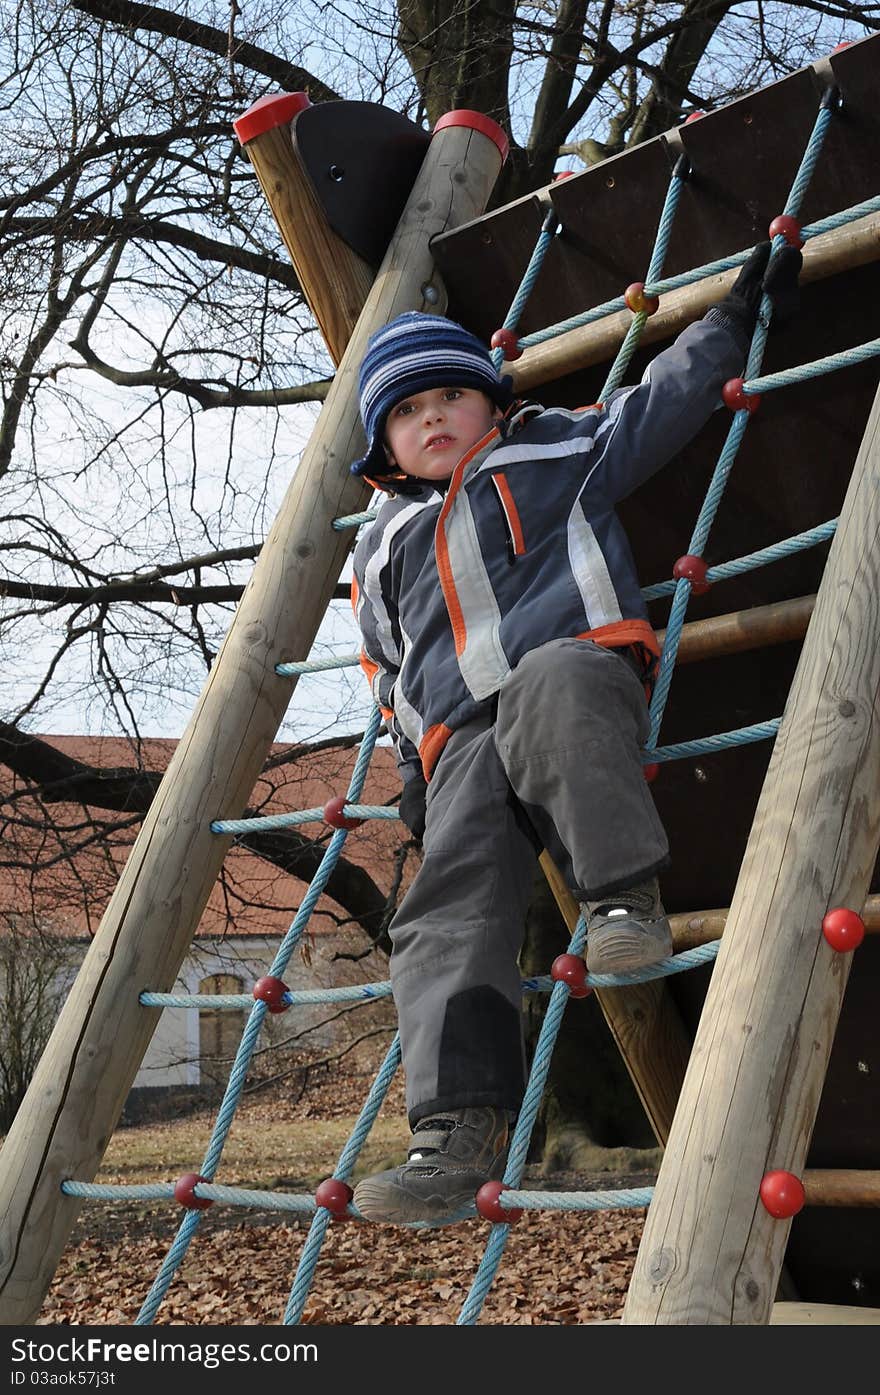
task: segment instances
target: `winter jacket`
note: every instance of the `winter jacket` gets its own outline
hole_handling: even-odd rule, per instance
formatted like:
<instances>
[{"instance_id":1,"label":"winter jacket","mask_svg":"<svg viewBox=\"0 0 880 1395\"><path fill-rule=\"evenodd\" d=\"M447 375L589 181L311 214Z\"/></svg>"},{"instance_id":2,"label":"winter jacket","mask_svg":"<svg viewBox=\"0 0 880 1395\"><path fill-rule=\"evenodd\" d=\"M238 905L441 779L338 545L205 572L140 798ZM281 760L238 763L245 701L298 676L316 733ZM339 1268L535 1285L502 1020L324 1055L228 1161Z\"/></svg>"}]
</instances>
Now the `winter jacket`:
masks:
<instances>
[{"instance_id":1,"label":"winter jacket","mask_svg":"<svg viewBox=\"0 0 880 1395\"><path fill-rule=\"evenodd\" d=\"M485 436L458 463L444 492L430 483L408 478L405 491L388 499L355 548L352 599L362 638L361 662L391 732L403 781L422 770L427 779L452 732L489 707L509 672L527 652L557 637L579 637L612 647L633 647L655 664L658 648L641 595L632 553L614 507L684 447L719 405L721 385L741 370L744 353L724 316L711 311L651 362L640 384L613 391L605 403L574 411L525 405Z\"/></svg>"}]
</instances>

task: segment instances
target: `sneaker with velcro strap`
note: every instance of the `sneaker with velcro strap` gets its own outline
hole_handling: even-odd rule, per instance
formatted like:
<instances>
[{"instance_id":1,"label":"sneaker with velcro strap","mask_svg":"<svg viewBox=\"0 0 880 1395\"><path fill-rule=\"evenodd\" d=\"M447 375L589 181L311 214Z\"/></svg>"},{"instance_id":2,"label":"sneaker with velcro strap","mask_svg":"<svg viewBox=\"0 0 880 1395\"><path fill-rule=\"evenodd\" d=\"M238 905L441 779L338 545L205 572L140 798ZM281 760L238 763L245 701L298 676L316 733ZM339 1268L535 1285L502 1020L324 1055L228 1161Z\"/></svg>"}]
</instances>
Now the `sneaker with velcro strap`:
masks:
<instances>
[{"instance_id":1,"label":"sneaker with velcro strap","mask_svg":"<svg viewBox=\"0 0 880 1395\"><path fill-rule=\"evenodd\" d=\"M635 886L616 891L600 900L583 903L587 934L586 964L589 974L610 974L627 973L651 966L671 956L674 950L670 926L660 899L658 882L656 877Z\"/></svg>"},{"instance_id":2,"label":"sneaker with velcro strap","mask_svg":"<svg viewBox=\"0 0 880 1395\"><path fill-rule=\"evenodd\" d=\"M362 1216L371 1221L401 1224L417 1222L440 1223L473 1213L475 1193L489 1180L501 1180L506 1162L510 1133L510 1116L507 1110L488 1106L445 1111L421 1119L414 1127L406 1161L395 1168L362 1179L354 1189L354 1204Z\"/></svg>"}]
</instances>

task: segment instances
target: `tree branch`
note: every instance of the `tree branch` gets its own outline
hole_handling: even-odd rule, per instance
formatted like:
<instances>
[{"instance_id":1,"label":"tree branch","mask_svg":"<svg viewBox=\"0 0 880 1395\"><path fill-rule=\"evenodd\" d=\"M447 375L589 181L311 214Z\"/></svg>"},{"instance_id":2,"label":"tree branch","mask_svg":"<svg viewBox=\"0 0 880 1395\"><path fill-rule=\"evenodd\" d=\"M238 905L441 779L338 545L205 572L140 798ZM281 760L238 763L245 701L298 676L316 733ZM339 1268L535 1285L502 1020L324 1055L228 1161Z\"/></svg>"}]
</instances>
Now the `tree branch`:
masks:
<instances>
[{"instance_id":1,"label":"tree branch","mask_svg":"<svg viewBox=\"0 0 880 1395\"><path fill-rule=\"evenodd\" d=\"M4 230L6 234L21 234L23 241L61 232L67 242L89 242L97 238L126 238L154 243L163 243L193 252L200 260L238 268L265 277L301 294L300 283L292 266L284 261L210 238L184 227L160 220L151 220L140 215L114 218L100 213L90 217L66 219L62 221L45 217L11 217L6 220Z\"/></svg>"},{"instance_id":2,"label":"tree branch","mask_svg":"<svg viewBox=\"0 0 880 1395\"><path fill-rule=\"evenodd\" d=\"M230 54L229 33L151 5L136 3L131 0L71 0L71 8L121 27L161 34L219 56L226 60L232 57L237 65L271 78L287 90L305 90L314 102L338 100L340 95L304 69L252 44L236 41Z\"/></svg>"}]
</instances>

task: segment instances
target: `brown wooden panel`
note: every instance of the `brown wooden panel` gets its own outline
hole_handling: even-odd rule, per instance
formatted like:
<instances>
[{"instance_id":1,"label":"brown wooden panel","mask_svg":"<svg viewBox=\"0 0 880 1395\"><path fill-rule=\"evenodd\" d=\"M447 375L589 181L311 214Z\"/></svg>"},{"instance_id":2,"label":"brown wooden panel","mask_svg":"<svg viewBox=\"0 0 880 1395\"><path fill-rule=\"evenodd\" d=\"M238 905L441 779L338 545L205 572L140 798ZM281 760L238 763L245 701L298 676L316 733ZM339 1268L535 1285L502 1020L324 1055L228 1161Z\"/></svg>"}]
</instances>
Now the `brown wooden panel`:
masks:
<instances>
[{"instance_id":1,"label":"brown wooden panel","mask_svg":"<svg viewBox=\"0 0 880 1395\"><path fill-rule=\"evenodd\" d=\"M628 283L645 277L670 176L682 148L691 160L692 175L681 193L664 269L669 276L741 250L766 237L770 221L785 205L832 73L843 94L842 110L834 117L802 207L802 221L812 222L876 195L880 125L876 97L879 39L870 38L702 118L551 186L545 192L562 219L562 232L553 245L519 324L525 335L621 294ZM450 294L450 312L487 340L505 317L540 232L541 212L534 199L523 199L435 240L434 251Z\"/></svg>"}]
</instances>

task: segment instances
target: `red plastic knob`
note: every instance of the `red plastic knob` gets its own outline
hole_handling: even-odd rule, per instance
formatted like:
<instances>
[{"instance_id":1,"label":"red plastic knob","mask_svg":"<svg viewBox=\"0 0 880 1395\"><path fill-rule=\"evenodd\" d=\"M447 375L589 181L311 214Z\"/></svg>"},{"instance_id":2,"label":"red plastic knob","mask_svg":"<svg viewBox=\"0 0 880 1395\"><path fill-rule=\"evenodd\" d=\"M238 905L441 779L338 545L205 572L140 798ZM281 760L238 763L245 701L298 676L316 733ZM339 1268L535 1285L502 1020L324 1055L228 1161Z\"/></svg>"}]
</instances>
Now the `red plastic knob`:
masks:
<instances>
[{"instance_id":1,"label":"red plastic knob","mask_svg":"<svg viewBox=\"0 0 880 1395\"><path fill-rule=\"evenodd\" d=\"M336 796L326 803L323 810L324 821L329 825L338 829L353 829L359 827L364 821L363 819L347 817L343 812L346 802L345 796Z\"/></svg>"},{"instance_id":2,"label":"red plastic knob","mask_svg":"<svg viewBox=\"0 0 880 1395\"><path fill-rule=\"evenodd\" d=\"M272 975L262 977L255 983L252 991L254 999L267 1003L269 1012L274 1014L286 1012L291 1004L283 1001L283 997L289 992L288 986L280 979Z\"/></svg>"},{"instance_id":3,"label":"red plastic knob","mask_svg":"<svg viewBox=\"0 0 880 1395\"><path fill-rule=\"evenodd\" d=\"M476 1195L475 1201L478 1213L486 1219L496 1223L514 1223L520 1219L523 1213L522 1208L505 1209L500 1204L499 1198L502 1191L507 1189L501 1181L490 1181L482 1185Z\"/></svg>"},{"instance_id":4,"label":"red plastic knob","mask_svg":"<svg viewBox=\"0 0 880 1395\"><path fill-rule=\"evenodd\" d=\"M802 248L805 244L801 234L801 223L791 215L778 215L771 222L769 226L769 235L771 240L778 236L782 236L788 245L795 248Z\"/></svg>"},{"instance_id":5,"label":"red plastic knob","mask_svg":"<svg viewBox=\"0 0 880 1395\"><path fill-rule=\"evenodd\" d=\"M315 1193L315 1199L318 1206L327 1209L333 1216L338 1217L345 1215L353 1196L352 1188L342 1180L331 1177L322 1181L318 1186Z\"/></svg>"},{"instance_id":6,"label":"red plastic knob","mask_svg":"<svg viewBox=\"0 0 880 1395\"><path fill-rule=\"evenodd\" d=\"M637 282L629 285L624 293L624 299L627 306L634 314L644 313L649 316L654 314L659 307L659 297L645 297L644 292L644 282Z\"/></svg>"},{"instance_id":7,"label":"red plastic knob","mask_svg":"<svg viewBox=\"0 0 880 1395\"><path fill-rule=\"evenodd\" d=\"M799 1212L805 1204L805 1191L801 1179L786 1170L776 1170L767 1173L762 1179L760 1186L760 1196L765 1208L771 1216L777 1219L790 1218Z\"/></svg>"},{"instance_id":8,"label":"red plastic knob","mask_svg":"<svg viewBox=\"0 0 880 1395\"><path fill-rule=\"evenodd\" d=\"M701 595L706 593L710 588L711 583L706 579L708 567L703 558L697 555L687 554L678 558L673 567L673 576L676 580L681 579L688 579L691 584L691 588L694 595Z\"/></svg>"},{"instance_id":9,"label":"red plastic knob","mask_svg":"<svg viewBox=\"0 0 880 1395\"><path fill-rule=\"evenodd\" d=\"M592 991L591 987L586 983L587 971L585 960L581 957L566 952L555 959L551 967L551 977L557 982L562 982L568 985L571 997L576 998L586 998Z\"/></svg>"},{"instance_id":10,"label":"red plastic knob","mask_svg":"<svg viewBox=\"0 0 880 1395\"><path fill-rule=\"evenodd\" d=\"M851 46L853 41L842 41L831 50L832 54L839 52Z\"/></svg>"},{"instance_id":11,"label":"red plastic knob","mask_svg":"<svg viewBox=\"0 0 880 1395\"><path fill-rule=\"evenodd\" d=\"M757 410L761 401L761 394L747 394L743 391L744 383L743 378L734 378L727 381L722 389L722 399L727 407L734 411L745 410L752 414Z\"/></svg>"},{"instance_id":12,"label":"red plastic knob","mask_svg":"<svg viewBox=\"0 0 880 1395\"><path fill-rule=\"evenodd\" d=\"M575 171L568 169L557 172L553 177L553 182L573 176Z\"/></svg>"},{"instance_id":13,"label":"red plastic knob","mask_svg":"<svg viewBox=\"0 0 880 1395\"><path fill-rule=\"evenodd\" d=\"M659 763L648 763L643 766L643 773L645 780L649 783L653 783L659 775L660 767Z\"/></svg>"},{"instance_id":14,"label":"red plastic knob","mask_svg":"<svg viewBox=\"0 0 880 1395\"><path fill-rule=\"evenodd\" d=\"M688 124L704 117L705 113L702 111L697 110L689 114L684 120L683 124Z\"/></svg>"},{"instance_id":15,"label":"red plastic knob","mask_svg":"<svg viewBox=\"0 0 880 1395\"><path fill-rule=\"evenodd\" d=\"M204 1210L213 1205L213 1199L195 1196L194 1189L197 1184L210 1181L199 1174L192 1173L182 1174L175 1184L174 1189L174 1196L180 1205L187 1209L198 1210Z\"/></svg>"},{"instance_id":16,"label":"red plastic knob","mask_svg":"<svg viewBox=\"0 0 880 1395\"><path fill-rule=\"evenodd\" d=\"M861 945L865 934L864 920L855 912L846 908L834 908L825 915L822 922L822 930L827 943L837 952L844 953L853 951Z\"/></svg>"},{"instance_id":17,"label":"red plastic knob","mask_svg":"<svg viewBox=\"0 0 880 1395\"><path fill-rule=\"evenodd\" d=\"M491 336L490 345L492 349L502 349L505 361L514 361L522 356L523 350L518 347L518 337L516 331L510 328L502 328L495 331Z\"/></svg>"}]
</instances>

